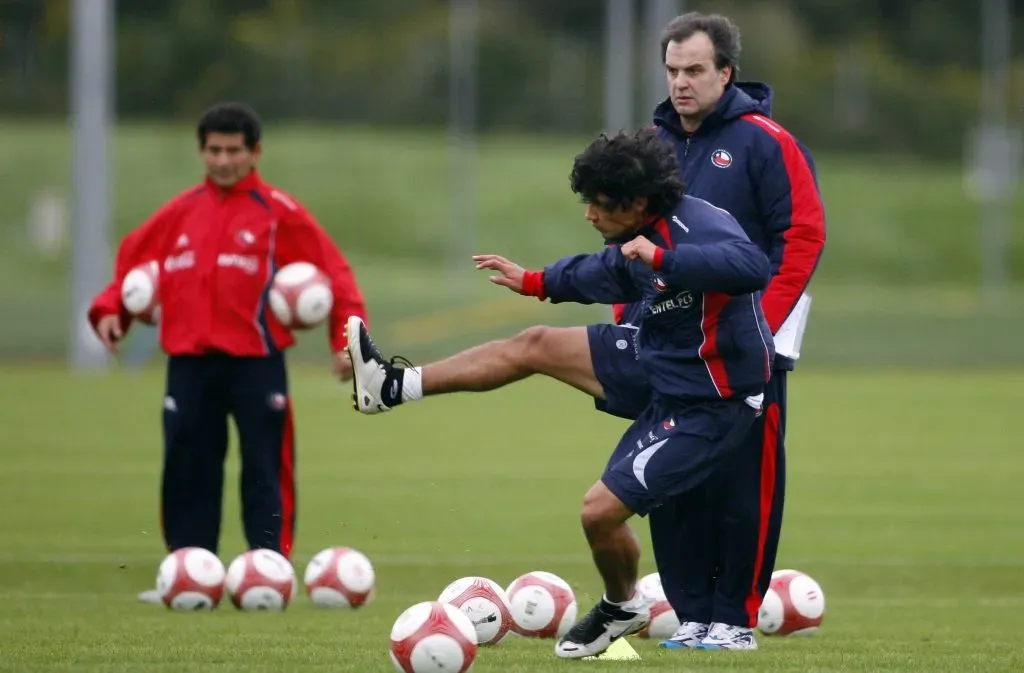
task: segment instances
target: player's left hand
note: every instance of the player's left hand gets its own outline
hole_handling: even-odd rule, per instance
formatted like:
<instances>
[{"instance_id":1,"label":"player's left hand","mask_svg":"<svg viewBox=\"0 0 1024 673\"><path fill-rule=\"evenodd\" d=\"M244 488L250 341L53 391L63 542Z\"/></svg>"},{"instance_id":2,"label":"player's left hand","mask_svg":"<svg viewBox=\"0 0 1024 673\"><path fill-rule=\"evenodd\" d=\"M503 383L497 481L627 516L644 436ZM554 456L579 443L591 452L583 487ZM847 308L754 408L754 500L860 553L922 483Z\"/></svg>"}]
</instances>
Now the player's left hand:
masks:
<instances>
[{"instance_id":1,"label":"player's left hand","mask_svg":"<svg viewBox=\"0 0 1024 673\"><path fill-rule=\"evenodd\" d=\"M623 256L630 260L639 259L649 265L653 265L655 253L657 246L644 236L637 236L637 237L621 245L620 250Z\"/></svg>"},{"instance_id":2,"label":"player's left hand","mask_svg":"<svg viewBox=\"0 0 1024 673\"><path fill-rule=\"evenodd\" d=\"M343 382L351 380L354 374L353 365L352 361L347 349L333 353L333 373Z\"/></svg>"},{"instance_id":3,"label":"player's left hand","mask_svg":"<svg viewBox=\"0 0 1024 673\"><path fill-rule=\"evenodd\" d=\"M484 255L476 255L472 257L477 269L488 269L497 271L500 275L490 277L491 282L508 288L521 294L523 289L524 269L512 262L500 256L486 254Z\"/></svg>"}]
</instances>

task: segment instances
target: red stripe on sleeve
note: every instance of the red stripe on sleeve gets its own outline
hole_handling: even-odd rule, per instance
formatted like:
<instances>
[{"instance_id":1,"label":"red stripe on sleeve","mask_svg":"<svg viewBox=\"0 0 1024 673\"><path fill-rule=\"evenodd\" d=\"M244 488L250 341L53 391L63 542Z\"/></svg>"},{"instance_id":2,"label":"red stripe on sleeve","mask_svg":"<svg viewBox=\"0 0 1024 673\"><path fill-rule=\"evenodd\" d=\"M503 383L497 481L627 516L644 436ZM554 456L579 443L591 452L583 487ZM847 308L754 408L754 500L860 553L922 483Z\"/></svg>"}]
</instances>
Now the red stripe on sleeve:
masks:
<instances>
[{"instance_id":1,"label":"red stripe on sleeve","mask_svg":"<svg viewBox=\"0 0 1024 673\"><path fill-rule=\"evenodd\" d=\"M791 190L790 219L783 232L783 250L779 269L763 293L762 306L766 319L773 334L777 333L808 285L823 250L825 239L825 225L824 210L812 171L798 144L790 134L773 121L760 114L744 115L742 119L755 124L764 130L780 144L784 166Z\"/></svg>"}]
</instances>

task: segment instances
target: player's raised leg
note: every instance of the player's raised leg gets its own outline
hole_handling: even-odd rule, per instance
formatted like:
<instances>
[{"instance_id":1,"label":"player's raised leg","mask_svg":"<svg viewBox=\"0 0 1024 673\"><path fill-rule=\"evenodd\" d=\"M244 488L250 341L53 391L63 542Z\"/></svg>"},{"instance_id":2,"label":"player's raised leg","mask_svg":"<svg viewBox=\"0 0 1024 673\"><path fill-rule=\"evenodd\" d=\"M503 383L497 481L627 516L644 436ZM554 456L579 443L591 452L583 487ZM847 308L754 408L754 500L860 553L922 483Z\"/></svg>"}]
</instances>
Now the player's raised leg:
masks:
<instances>
[{"instance_id":1,"label":"player's raised leg","mask_svg":"<svg viewBox=\"0 0 1024 673\"><path fill-rule=\"evenodd\" d=\"M594 373L586 327L557 328L542 326L532 327L508 339L496 340L463 351L443 360L420 367L397 364L401 358L385 359L371 338L362 320L352 316L348 322L348 347L354 370L353 382L355 407L361 412L371 414L390 410L400 404L433 395L458 392L481 392L496 389L535 374L543 374L564 382L596 398L603 397L602 387Z\"/></svg>"},{"instance_id":2,"label":"player's raised leg","mask_svg":"<svg viewBox=\"0 0 1024 673\"><path fill-rule=\"evenodd\" d=\"M236 358L231 362L235 369L231 390L232 412L237 424L241 448L241 474L240 483L243 524L249 548L272 549L289 559L293 543L296 519L295 442L292 408L289 396L284 356L278 354L267 357Z\"/></svg>"}]
</instances>

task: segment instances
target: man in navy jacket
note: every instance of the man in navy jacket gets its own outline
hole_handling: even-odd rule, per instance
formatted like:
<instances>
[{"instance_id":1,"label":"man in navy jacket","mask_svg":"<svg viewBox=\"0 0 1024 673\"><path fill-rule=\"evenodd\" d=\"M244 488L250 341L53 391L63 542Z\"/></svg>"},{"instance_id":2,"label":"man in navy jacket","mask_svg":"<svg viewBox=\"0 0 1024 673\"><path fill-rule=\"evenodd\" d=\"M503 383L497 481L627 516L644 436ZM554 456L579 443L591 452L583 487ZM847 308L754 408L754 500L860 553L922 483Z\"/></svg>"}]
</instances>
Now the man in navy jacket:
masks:
<instances>
[{"instance_id":1,"label":"man in navy jacket","mask_svg":"<svg viewBox=\"0 0 1024 673\"><path fill-rule=\"evenodd\" d=\"M619 638L641 630L650 620L650 602L637 588L639 545L627 522L635 513L644 516L681 496L696 494L711 500L720 484L730 481L721 474L735 466L736 453L760 412L775 350L762 310L760 292L770 281L769 260L729 213L695 197L685 196L674 151L649 128L631 135L601 136L576 157L570 179L572 188L587 204L586 217L605 238L622 241L597 253L566 257L538 271L528 271L498 255L476 255L477 268L498 271L490 280L519 293L562 303L640 303L639 363L652 391L645 408L621 438L603 474L585 496L581 520L596 565L604 582L604 597L556 644L555 653L564 659L598 655ZM383 389L403 387L405 370L386 366L359 317L349 320L349 349L357 379L356 396L373 398ZM661 529L660 533L676 538L676 530Z\"/></svg>"},{"instance_id":2,"label":"man in navy jacket","mask_svg":"<svg viewBox=\"0 0 1024 673\"><path fill-rule=\"evenodd\" d=\"M673 19L662 34L661 51L665 58L669 98L656 108L654 118L661 137L672 144L681 164L687 191L729 211L770 259L772 278L762 297L762 307L777 348L771 380L765 392L765 413L757 419L741 448L741 455L717 501L699 503L682 499L651 516L651 528L681 531L677 544L654 549L660 565L676 569L662 576L663 587L681 622L680 630L663 646L714 649L753 649L757 611L773 571L781 527L785 471L784 451L787 373L797 360L809 304L805 291L820 259L825 241L824 211L808 151L770 116L772 92L765 84L736 82L740 46L739 31L725 16L690 13ZM670 539L668 534L654 536L660 540Z\"/></svg>"}]
</instances>

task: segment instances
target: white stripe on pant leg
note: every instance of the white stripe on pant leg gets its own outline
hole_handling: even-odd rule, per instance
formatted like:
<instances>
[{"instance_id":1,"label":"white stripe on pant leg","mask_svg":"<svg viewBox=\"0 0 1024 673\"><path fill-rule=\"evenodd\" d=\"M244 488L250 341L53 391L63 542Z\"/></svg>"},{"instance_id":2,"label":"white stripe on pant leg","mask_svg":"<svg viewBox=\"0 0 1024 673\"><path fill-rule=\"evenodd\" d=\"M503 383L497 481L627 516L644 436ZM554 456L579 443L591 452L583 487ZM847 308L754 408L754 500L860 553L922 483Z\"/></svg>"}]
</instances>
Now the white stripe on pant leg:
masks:
<instances>
[{"instance_id":1,"label":"white stripe on pant leg","mask_svg":"<svg viewBox=\"0 0 1024 673\"><path fill-rule=\"evenodd\" d=\"M635 456L632 467L634 474L643 487L647 490L647 486L644 473L646 466L655 453L669 440L665 439L650 446Z\"/></svg>"}]
</instances>

